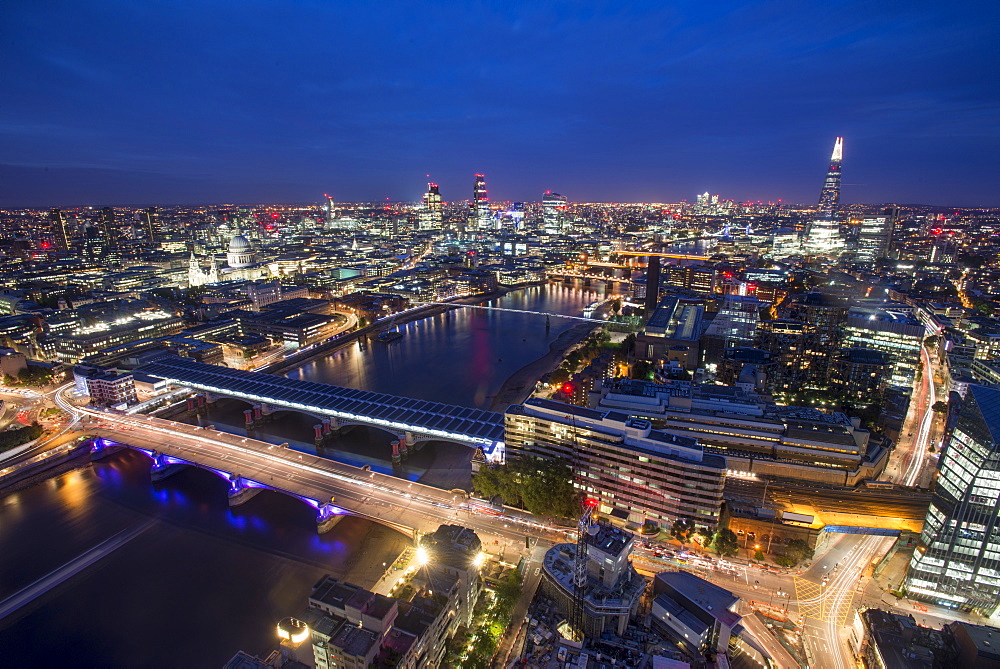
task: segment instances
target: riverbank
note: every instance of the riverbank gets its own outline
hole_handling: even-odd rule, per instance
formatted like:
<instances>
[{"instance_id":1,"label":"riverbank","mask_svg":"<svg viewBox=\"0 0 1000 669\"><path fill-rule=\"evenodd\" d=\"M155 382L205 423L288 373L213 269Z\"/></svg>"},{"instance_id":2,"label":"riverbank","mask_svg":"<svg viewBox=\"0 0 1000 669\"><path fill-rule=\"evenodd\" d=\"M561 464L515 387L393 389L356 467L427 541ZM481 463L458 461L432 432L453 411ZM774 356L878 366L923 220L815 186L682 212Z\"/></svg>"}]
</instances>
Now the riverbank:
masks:
<instances>
[{"instance_id":1,"label":"riverbank","mask_svg":"<svg viewBox=\"0 0 1000 669\"><path fill-rule=\"evenodd\" d=\"M376 333L389 322L389 317L353 331L332 341L323 343L308 351L294 354L286 359L255 370L275 374L284 374L330 354L362 338ZM491 293L456 299L446 304L431 304L394 315L394 325L398 326L432 317L465 305L477 305L501 298L509 293L539 284L534 284L500 289Z\"/></svg>"},{"instance_id":2,"label":"riverbank","mask_svg":"<svg viewBox=\"0 0 1000 669\"><path fill-rule=\"evenodd\" d=\"M574 326L562 333L550 343L549 352L545 355L519 369L506 379L494 397L489 407L490 411L503 412L511 404L521 403L531 395L538 380L545 374L555 369L563 360L570 349L584 341L588 336L603 325L585 322Z\"/></svg>"}]
</instances>

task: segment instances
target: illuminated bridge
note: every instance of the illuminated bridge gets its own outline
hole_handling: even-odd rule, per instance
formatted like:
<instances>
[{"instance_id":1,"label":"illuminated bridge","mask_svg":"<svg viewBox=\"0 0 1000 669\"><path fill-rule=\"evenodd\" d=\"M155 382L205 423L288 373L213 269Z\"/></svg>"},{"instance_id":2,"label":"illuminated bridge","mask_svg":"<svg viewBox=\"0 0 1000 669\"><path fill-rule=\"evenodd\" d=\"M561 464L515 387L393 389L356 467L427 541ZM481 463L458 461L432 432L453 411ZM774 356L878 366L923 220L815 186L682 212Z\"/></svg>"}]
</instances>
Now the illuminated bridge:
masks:
<instances>
[{"instance_id":1,"label":"illuminated bridge","mask_svg":"<svg viewBox=\"0 0 1000 669\"><path fill-rule=\"evenodd\" d=\"M398 436L400 448L404 450L418 442L433 440L453 441L492 454L503 450L504 429L503 414L471 408L299 380L265 373L240 370L201 363L185 358L171 356L143 365L139 371L165 380L171 384L202 391L210 395L237 398L255 405L265 413L286 409L322 419L326 431L338 429L347 425L365 425L380 428Z\"/></svg>"}]
</instances>

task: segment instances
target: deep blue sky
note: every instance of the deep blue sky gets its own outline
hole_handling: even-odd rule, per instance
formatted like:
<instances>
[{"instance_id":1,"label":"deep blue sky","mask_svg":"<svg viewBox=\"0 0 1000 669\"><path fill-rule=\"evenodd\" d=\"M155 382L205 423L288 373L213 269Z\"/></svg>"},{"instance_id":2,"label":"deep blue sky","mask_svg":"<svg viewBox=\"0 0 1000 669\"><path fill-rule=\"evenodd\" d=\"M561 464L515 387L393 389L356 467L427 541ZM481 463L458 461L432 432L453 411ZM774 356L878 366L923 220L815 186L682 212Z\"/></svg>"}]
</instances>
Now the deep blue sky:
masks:
<instances>
[{"instance_id":1,"label":"deep blue sky","mask_svg":"<svg viewBox=\"0 0 1000 669\"><path fill-rule=\"evenodd\" d=\"M844 202L896 202L950 205L1000 205L1000 1L848 1L834 0L595 2L396 2L309 2L106 0L5 0L0 12L0 206L143 203L317 201L325 191L339 200L417 200L429 172L447 200L469 198L475 171L485 172L492 198L535 201L549 188L578 201L676 201L706 190L736 199L815 202L835 135L845 135Z\"/></svg>"}]
</instances>

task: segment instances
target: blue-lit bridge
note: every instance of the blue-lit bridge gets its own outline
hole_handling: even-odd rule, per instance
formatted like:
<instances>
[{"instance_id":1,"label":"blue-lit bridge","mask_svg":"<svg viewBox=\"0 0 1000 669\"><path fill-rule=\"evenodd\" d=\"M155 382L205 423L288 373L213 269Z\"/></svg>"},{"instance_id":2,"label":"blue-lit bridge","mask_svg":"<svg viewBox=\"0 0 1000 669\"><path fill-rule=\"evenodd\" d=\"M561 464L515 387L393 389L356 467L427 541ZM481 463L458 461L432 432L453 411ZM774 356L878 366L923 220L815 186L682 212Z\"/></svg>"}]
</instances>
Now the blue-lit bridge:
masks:
<instances>
[{"instance_id":1,"label":"blue-lit bridge","mask_svg":"<svg viewBox=\"0 0 1000 669\"><path fill-rule=\"evenodd\" d=\"M263 413L286 410L307 414L322 420L326 431L335 430L348 425L365 425L379 428L398 436L400 448L404 449L422 441L439 440L456 442L474 448L482 448L485 454L500 455L503 450L504 428L502 414L483 410L293 379L265 373L240 370L201 363L177 356L170 356L142 366L139 371L165 380L171 384L202 391L210 395L236 398L258 405Z\"/></svg>"}]
</instances>

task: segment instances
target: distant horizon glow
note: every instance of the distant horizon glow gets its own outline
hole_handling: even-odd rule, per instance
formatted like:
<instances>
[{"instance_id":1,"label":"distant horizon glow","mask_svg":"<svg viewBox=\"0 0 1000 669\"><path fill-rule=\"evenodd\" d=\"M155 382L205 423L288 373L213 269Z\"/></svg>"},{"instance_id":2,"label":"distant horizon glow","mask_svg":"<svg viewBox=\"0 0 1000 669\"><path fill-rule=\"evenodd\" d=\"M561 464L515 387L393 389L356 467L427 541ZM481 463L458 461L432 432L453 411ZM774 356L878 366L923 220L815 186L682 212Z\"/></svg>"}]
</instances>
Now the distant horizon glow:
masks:
<instances>
[{"instance_id":1,"label":"distant horizon glow","mask_svg":"<svg viewBox=\"0 0 1000 669\"><path fill-rule=\"evenodd\" d=\"M395 0L345 10L339 3L254 3L238 6L216 0L185 4L107 0L101 3L12 3L0 28L6 94L0 117L0 208L203 203L312 203L326 193L339 202L418 202L429 179L439 184L446 202L471 199L475 174L485 174L495 201L537 202L545 191L564 193L571 202L680 203L706 191L737 202L816 202L835 137L846 138L842 202L915 204L964 208L1000 206L1000 88L994 84L1000 58L993 27L1000 21L1000 3L970 0L945 5L929 0L881 5L853 0L790 4L789 0L559 3L435 3L434 10Z\"/></svg>"}]
</instances>

